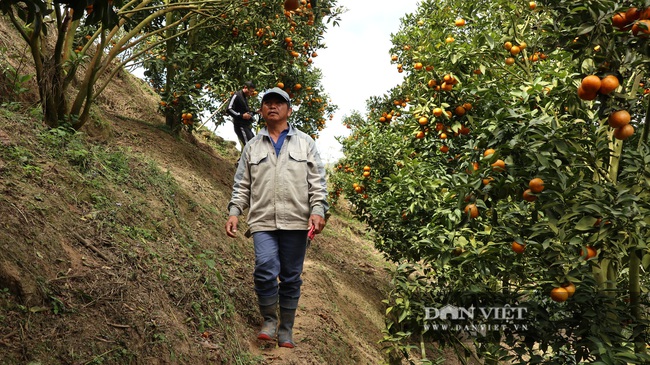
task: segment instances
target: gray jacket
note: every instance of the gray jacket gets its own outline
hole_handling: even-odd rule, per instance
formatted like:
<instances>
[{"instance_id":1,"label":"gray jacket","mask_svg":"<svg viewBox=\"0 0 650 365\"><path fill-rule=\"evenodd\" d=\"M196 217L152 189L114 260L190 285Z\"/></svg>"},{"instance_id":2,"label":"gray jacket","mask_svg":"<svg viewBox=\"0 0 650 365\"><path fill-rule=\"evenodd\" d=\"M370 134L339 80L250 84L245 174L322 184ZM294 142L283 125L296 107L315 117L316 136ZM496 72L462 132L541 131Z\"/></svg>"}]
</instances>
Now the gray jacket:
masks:
<instances>
[{"instance_id":1,"label":"gray jacket","mask_svg":"<svg viewBox=\"0 0 650 365\"><path fill-rule=\"evenodd\" d=\"M277 157L267 129L263 128L255 137L246 144L241 156L235 176L232 195L228 208L230 216L239 216L247 209L249 209L247 221L251 232L281 230L308 230L309 215L314 214L324 217L328 209L325 169L320 159L314 140L305 133L290 125L288 133Z\"/></svg>"}]
</instances>

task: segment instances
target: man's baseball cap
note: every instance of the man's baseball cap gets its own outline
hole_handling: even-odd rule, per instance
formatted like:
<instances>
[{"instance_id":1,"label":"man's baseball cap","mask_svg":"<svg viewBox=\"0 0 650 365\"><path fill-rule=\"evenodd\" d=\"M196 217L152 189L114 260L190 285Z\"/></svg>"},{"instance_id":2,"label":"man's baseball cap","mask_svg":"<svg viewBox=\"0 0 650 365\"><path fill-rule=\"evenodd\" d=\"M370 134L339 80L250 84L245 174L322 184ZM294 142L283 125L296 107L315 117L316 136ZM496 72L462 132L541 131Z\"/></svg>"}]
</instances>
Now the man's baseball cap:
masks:
<instances>
[{"instance_id":1,"label":"man's baseball cap","mask_svg":"<svg viewBox=\"0 0 650 365\"><path fill-rule=\"evenodd\" d=\"M277 87L272 88L266 91L265 92L262 98L262 103L270 96L275 94L279 96L286 101L289 106L291 105L291 101L289 95L283 90Z\"/></svg>"}]
</instances>

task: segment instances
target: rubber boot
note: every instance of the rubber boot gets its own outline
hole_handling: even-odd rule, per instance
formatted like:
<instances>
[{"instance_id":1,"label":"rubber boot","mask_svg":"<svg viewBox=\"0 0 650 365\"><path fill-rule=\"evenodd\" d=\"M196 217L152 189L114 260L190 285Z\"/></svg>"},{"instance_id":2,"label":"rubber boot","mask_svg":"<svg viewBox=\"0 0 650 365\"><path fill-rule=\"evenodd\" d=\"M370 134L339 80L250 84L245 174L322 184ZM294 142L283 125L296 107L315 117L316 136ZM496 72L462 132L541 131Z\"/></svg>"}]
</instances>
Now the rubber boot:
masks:
<instances>
[{"instance_id":1,"label":"rubber boot","mask_svg":"<svg viewBox=\"0 0 650 365\"><path fill-rule=\"evenodd\" d=\"M262 327L257 337L260 340L264 340L269 341L274 340L277 332L278 321L277 308L277 296L272 297L259 297L259 304L260 312L264 320Z\"/></svg>"},{"instance_id":2,"label":"rubber boot","mask_svg":"<svg viewBox=\"0 0 650 365\"><path fill-rule=\"evenodd\" d=\"M295 319L296 309L291 309L280 307L280 323L278 331L278 346L288 348L294 348L295 344L292 338L292 330L294 323Z\"/></svg>"}]
</instances>

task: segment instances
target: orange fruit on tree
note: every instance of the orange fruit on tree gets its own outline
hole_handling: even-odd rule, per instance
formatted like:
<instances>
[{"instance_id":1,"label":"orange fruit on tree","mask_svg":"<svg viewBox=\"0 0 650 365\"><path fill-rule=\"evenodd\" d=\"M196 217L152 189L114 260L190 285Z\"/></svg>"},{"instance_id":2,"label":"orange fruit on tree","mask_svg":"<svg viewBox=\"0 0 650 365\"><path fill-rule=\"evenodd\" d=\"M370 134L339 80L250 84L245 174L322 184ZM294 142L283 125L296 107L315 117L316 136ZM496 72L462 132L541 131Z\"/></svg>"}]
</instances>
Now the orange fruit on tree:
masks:
<instances>
[{"instance_id":1,"label":"orange fruit on tree","mask_svg":"<svg viewBox=\"0 0 650 365\"><path fill-rule=\"evenodd\" d=\"M462 106L457 106L454 111L457 116L462 117L466 112L465 108Z\"/></svg>"},{"instance_id":2,"label":"orange fruit on tree","mask_svg":"<svg viewBox=\"0 0 650 365\"><path fill-rule=\"evenodd\" d=\"M433 115L436 117L438 117L442 115L443 111L441 108L437 107L433 109Z\"/></svg>"},{"instance_id":3,"label":"orange fruit on tree","mask_svg":"<svg viewBox=\"0 0 650 365\"><path fill-rule=\"evenodd\" d=\"M535 196L531 190L532 189L526 189L523 193L523 199L529 202L533 202L533 201L537 200L537 196Z\"/></svg>"},{"instance_id":4,"label":"orange fruit on tree","mask_svg":"<svg viewBox=\"0 0 650 365\"><path fill-rule=\"evenodd\" d=\"M626 13L624 12L619 12L612 17L612 25L620 30L623 30L628 24L626 18Z\"/></svg>"},{"instance_id":5,"label":"orange fruit on tree","mask_svg":"<svg viewBox=\"0 0 650 365\"><path fill-rule=\"evenodd\" d=\"M617 77L613 75L608 75L601 79L601 84L600 88L598 92L601 94L606 95L610 93L619 87L620 83Z\"/></svg>"},{"instance_id":6,"label":"orange fruit on tree","mask_svg":"<svg viewBox=\"0 0 650 365\"><path fill-rule=\"evenodd\" d=\"M582 86L579 86L577 90L578 97L583 100L593 100L596 98L597 94L597 92L588 92L583 89Z\"/></svg>"},{"instance_id":7,"label":"orange fruit on tree","mask_svg":"<svg viewBox=\"0 0 650 365\"><path fill-rule=\"evenodd\" d=\"M594 75L589 75L585 77L584 77L580 85L583 90L588 93L597 93L599 90L601 86L601 80L598 76Z\"/></svg>"},{"instance_id":8,"label":"orange fruit on tree","mask_svg":"<svg viewBox=\"0 0 650 365\"><path fill-rule=\"evenodd\" d=\"M463 18L459 18L455 20L455 26L460 27L464 26L466 23L466 22Z\"/></svg>"},{"instance_id":9,"label":"orange fruit on tree","mask_svg":"<svg viewBox=\"0 0 650 365\"><path fill-rule=\"evenodd\" d=\"M455 41L456 40L452 37L450 36L446 38L445 41L447 43L451 43Z\"/></svg>"},{"instance_id":10,"label":"orange fruit on tree","mask_svg":"<svg viewBox=\"0 0 650 365\"><path fill-rule=\"evenodd\" d=\"M414 69L419 70L421 70L423 68L423 64L419 62L416 62L414 65Z\"/></svg>"},{"instance_id":11,"label":"orange fruit on tree","mask_svg":"<svg viewBox=\"0 0 650 365\"><path fill-rule=\"evenodd\" d=\"M512 47L513 46L511 42L510 41L506 41L503 46L505 49L509 51Z\"/></svg>"},{"instance_id":12,"label":"orange fruit on tree","mask_svg":"<svg viewBox=\"0 0 650 365\"><path fill-rule=\"evenodd\" d=\"M486 185L491 184L489 183L495 179L493 177L490 177L482 179L483 186L484 185Z\"/></svg>"},{"instance_id":13,"label":"orange fruit on tree","mask_svg":"<svg viewBox=\"0 0 650 365\"><path fill-rule=\"evenodd\" d=\"M466 111L470 111L472 108L473 107L471 103L467 102L462 105L462 106Z\"/></svg>"},{"instance_id":14,"label":"orange fruit on tree","mask_svg":"<svg viewBox=\"0 0 650 365\"><path fill-rule=\"evenodd\" d=\"M418 123L421 125L427 125L428 123L428 118L424 116L423 116L418 119Z\"/></svg>"},{"instance_id":15,"label":"orange fruit on tree","mask_svg":"<svg viewBox=\"0 0 650 365\"><path fill-rule=\"evenodd\" d=\"M425 133L422 131L418 131L416 134L415 138L420 139L421 139L425 137Z\"/></svg>"},{"instance_id":16,"label":"orange fruit on tree","mask_svg":"<svg viewBox=\"0 0 650 365\"><path fill-rule=\"evenodd\" d=\"M562 302L566 301L569 297L569 293L568 293L567 289L566 289L562 287L556 287L551 290L550 295L551 299L557 302Z\"/></svg>"},{"instance_id":17,"label":"orange fruit on tree","mask_svg":"<svg viewBox=\"0 0 650 365\"><path fill-rule=\"evenodd\" d=\"M562 285L562 286L568 293L568 297L572 297L575 294L576 288L575 284L571 283L573 282L569 282Z\"/></svg>"},{"instance_id":18,"label":"orange fruit on tree","mask_svg":"<svg viewBox=\"0 0 650 365\"><path fill-rule=\"evenodd\" d=\"M479 213L478 207L474 204L469 204L465 206L464 211L465 214L469 214L470 218L474 218L478 217Z\"/></svg>"},{"instance_id":19,"label":"orange fruit on tree","mask_svg":"<svg viewBox=\"0 0 650 365\"><path fill-rule=\"evenodd\" d=\"M443 153L447 153L449 151L449 147L447 145L443 145L440 147L440 151Z\"/></svg>"},{"instance_id":20,"label":"orange fruit on tree","mask_svg":"<svg viewBox=\"0 0 650 365\"><path fill-rule=\"evenodd\" d=\"M396 61L398 60L398 56L396 55L392 55L391 58L392 61Z\"/></svg>"},{"instance_id":21,"label":"orange fruit on tree","mask_svg":"<svg viewBox=\"0 0 650 365\"><path fill-rule=\"evenodd\" d=\"M515 59L512 57L507 57L505 61L506 65L508 65L509 66L514 64L515 63Z\"/></svg>"},{"instance_id":22,"label":"orange fruit on tree","mask_svg":"<svg viewBox=\"0 0 650 365\"><path fill-rule=\"evenodd\" d=\"M365 171L361 174L365 177L369 177L371 173L369 172L371 171Z\"/></svg>"},{"instance_id":23,"label":"orange fruit on tree","mask_svg":"<svg viewBox=\"0 0 650 365\"><path fill-rule=\"evenodd\" d=\"M609 126L613 128L619 128L630 123L631 117L629 113L625 110L620 110L615 112L614 112L609 116L608 121Z\"/></svg>"},{"instance_id":24,"label":"orange fruit on tree","mask_svg":"<svg viewBox=\"0 0 650 365\"><path fill-rule=\"evenodd\" d=\"M371 167L367 165L363 167L363 171L370 171L371 169Z\"/></svg>"},{"instance_id":25,"label":"orange fruit on tree","mask_svg":"<svg viewBox=\"0 0 650 365\"><path fill-rule=\"evenodd\" d=\"M444 133L441 133L439 137L441 138L439 139L446 139L448 138L447 134L443 132Z\"/></svg>"},{"instance_id":26,"label":"orange fruit on tree","mask_svg":"<svg viewBox=\"0 0 650 365\"><path fill-rule=\"evenodd\" d=\"M633 27L632 28L632 32L634 35L638 35L640 31L642 36L646 36L650 34L650 20L646 19L641 19L634 23Z\"/></svg>"},{"instance_id":27,"label":"orange fruit on tree","mask_svg":"<svg viewBox=\"0 0 650 365\"><path fill-rule=\"evenodd\" d=\"M525 245L523 244L518 243L517 241L513 241L511 245L512 250L516 253L521 254L525 251Z\"/></svg>"},{"instance_id":28,"label":"orange fruit on tree","mask_svg":"<svg viewBox=\"0 0 650 365\"><path fill-rule=\"evenodd\" d=\"M628 138L633 135L635 131L634 127L630 124L627 124L615 129L613 134L616 139L620 140L624 140Z\"/></svg>"},{"instance_id":29,"label":"orange fruit on tree","mask_svg":"<svg viewBox=\"0 0 650 365\"><path fill-rule=\"evenodd\" d=\"M483 154L484 156L485 157L486 157L495 153L495 150L490 148L488 149L486 149Z\"/></svg>"},{"instance_id":30,"label":"orange fruit on tree","mask_svg":"<svg viewBox=\"0 0 650 365\"><path fill-rule=\"evenodd\" d=\"M529 181L529 186L530 190L534 193L541 193L544 189L544 181L540 178L534 178Z\"/></svg>"},{"instance_id":31,"label":"orange fruit on tree","mask_svg":"<svg viewBox=\"0 0 650 365\"><path fill-rule=\"evenodd\" d=\"M299 0L285 0L284 5L285 12L286 11L292 11L297 10L300 4Z\"/></svg>"},{"instance_id":32,"label":"orange fruit on tree","mask_svg":"<svg viewBox=\"0 0 650 365\"><path fill-rule=\"evenodd\" d=\"M641 15L641 11L638 8L634 7L630 7L625 13L625 19L628 24L629 24L639 19Z\"/></svg>"},{"instance_id":33,"label":"orange fruit on tree","mask_svg":"<svg viewBox=\"0 0 650 365\"><path fill-rule=\"evenodd\" d=\"M534 1L530 1L529 4L529 9L531 10L535 10L537 5Z\"/></svg>"},{"instance_id":34,"label":"orange fruit on tree","mask_svg":"<svg viewBox=\"0 0 650 365\"><path fill-rule=\"evenodd\" d=\"M581 256L588 260L597 256L597 251L594 247L590 246L586 246L586 254L582 248L580 251L580 256Z\"/></svg>"},{"instance_id":35,"label":"orange fruit on tree","mask_svg":"<svg viewBox=\"0 0 650 365\"><path fill-rule=\"evenodd\" d=\"M504 160L498 159L493 163L491 165L493 170L496 171L505 171L506 167Z\"/></svg>"},{"instance_id":36,"label":"orange fruit on tree","mask_svg":"<svg viewBox=\"0 0 650 365\"><path fill-rule=\"evenodd\" d=\"M282 82L278 82L276 85L278 88L283 89L284 89L284 83Z\"/></svg>"},{"instance_id":37,"label":"orange fruit on tree","mask_svg":"<svg viewBox=\"0 0 650 365\"><path fill-rule=\"evenodd\" d=\"M649 7L644 10L641 11L639 19L650 19L650 7Z\"/></svg>"},{"instance_id":38,"label":"orange fruit on tree","mask_svg":"<svg viewBox=\"0 0 650 365\"><path fill-rule=\"evenodd\" d=\"M518 55L521 51L521 48L519 46L513 45L510 49L510 53L514 56Z\"/></svg>"}]
</instances>

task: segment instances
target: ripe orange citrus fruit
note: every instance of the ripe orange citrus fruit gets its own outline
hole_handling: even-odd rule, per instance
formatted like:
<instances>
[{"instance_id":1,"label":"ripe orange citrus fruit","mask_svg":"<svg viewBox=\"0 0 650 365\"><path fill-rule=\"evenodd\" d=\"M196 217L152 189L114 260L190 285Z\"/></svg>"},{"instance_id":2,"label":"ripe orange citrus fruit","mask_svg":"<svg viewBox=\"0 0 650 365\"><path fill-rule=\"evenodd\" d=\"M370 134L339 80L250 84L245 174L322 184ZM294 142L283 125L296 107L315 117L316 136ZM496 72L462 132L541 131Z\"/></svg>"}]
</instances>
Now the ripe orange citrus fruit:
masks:
<instances>
[{"instance_id":1,"label":"ripe orange citrus fruit","mask_svg":"<svg viewBox=\"0 0 650 365\"><path fill-rule=\"evenodd\" d=\"M628 24L632 23L640 18L641 12L638 8L634 7L630 7L625 13L625 19Z\"/></svg>"},{"instance_id":2,"label":"ripe orange citrus fruit","mask_svg":"<svg viewBox=\"0 0 650 365\"><path fill-rule=\"evenodd\" d=\"M608 75L602 79L601 80L601 85L599 91L600 94L602 94L606 95L610 93L619 87L619 81L617 77L613 75Z\"/></svg>"},{"instance_id":3,"label":"ripe orange citrus fruit","mask_svg":"<svg viewBox=\"0 0 650 365\"><path fill-rule=\"evenodd\" d=\"M506 41L503 46L505 49L509 51L512 47L513 46L511 42L510 41Z\"/></svg>"},{"instance_id":4,"label":"ripe orange citrus fruit","mask_svg":"<svg viewBox=\"0 0 650 365\"><path fill-rule=\"evenodd\" d=\"M460 27L464 26L466 23L465 19L459 18L455 20L455 26Z\"/></svg>"},{"instance_id":5,"label":"ripe orange citrus fruit","mask_svg":"<svg viewBox=\"0 0 650 365\"><path fill-rule=\"evenodd\" d=\"M521 254L525 251L525 245L519 243L515 241L513 241L511 245L512 250L516 253Z\"/></svg>"},{"instance_id":6,"label":"ripe orange citrus fruit","mask_svg":"<svg viewBox=\"0 0 650 365\"><path fill-rule=\"evenodd\" d=\"M515 63L515 59L512 57L507 57L505 61L506 65L508 65L509 66L514 64Z\"/></svg>"},{"instance_id":7,"label":"ripe orange citrus fruit","mask_svg":"<svg viewBox=\"0 0 650 365\"><path fill-rule=\"evenodd\" d=\"M634 127L630 124L627 124L623 126L615 129L614 132L614 137L619 140L624 140L633 135L635 131Z\"/></svg>"},{"instance_id":8,"label":"ripe orange citrus fruit","mask_svg":"<svg viewBox=\"0 0 650 365\"><path fill-rule=\"evenodd\" d=\"M474 204L468 204L464 209L464 213L467 214L469 214L470 218L474 218L478 217L479 213L478 207Z\"/></svg>"},{"instance_id":9,"label":"ripe orange citrus fruit","mask_svg":"<svg viewBox=\"0 0 650 365\"><path fill-rule=\"evenodd\" d=\"M557 302L562 302L566 301L569 297L568 291L565 288L561 287L556 287L551 290L550 295L551 299Z\"/></svg>"},{"instance_id":10,"label":"ripe orange citrus fruit","mask_svg":"<svg viewBox=\"0 0 650 365\"><path fill-rule=\"evenodd\" d=\"M519 46L513 45L510 49L510 53L514 56L518 55L521 51L521 48Z\"/></svg>"},{"instance_id":11,"label":"ripe orange citrus fruit","mask_svg":"<svg viewBox=\"0 0 650 365\"><path fill-rule=\"evenodd\" d=\"M296 10L299 6L300 4L299 0L285 0L284 5L284 9L287 11L292 11Z\"/></svg>"},{"instance_id":12,"label":"ripe orange citrus fruit","mask_svg":"<svg viewBox=\"0 0 650 365\"><path fill-rule=\"evenodd\" d=\"M594 75L589 75L584 78L583 79L580 86L581 86L584 91L588 93L597 93L601 86L601 80L598 76Z\"/></svg>"},{"instance_id":13,"label":"ripe orange citrus fruit","mask_svg":"<svg viewBox=\"0 0 650 365\"><path fill-rule=\"evenodd\" d=\"M612 25L620 30L623 30L628 24L626 18L626 13L624 12L619 12L612 17Z\"/></svg>"},{"instance_id":14,"label":"ripe orange citrus fruit","mask_svg":"<svg viewBox=\"0 0 650 365\"><path fill-rule=\"evenodd\" d=\"M572 297L575 294L576 288L575 284L571 283L573 282L569 282L562 285L562 286L568 293L568 297Z\"/></svg>"},{"instance_id":15,"label":"ripe orange citrus fruit","mask_svg":"<svg viewBox=\"0 0 650 365\"><path fill-rule=\"evenodd\" d=\"M505 163L503 160L499 159L497 160L491 164L493 170L496 171L505 171L506 167Z\"/></svg>"},{"instance_id":16,"label":"ripe orange citrus fruit","mask_svg":"<svg viewBox=\"0 0 650 365\"><path fill-rule=\"evenodd\" d=\"M423 116L419 118L418 122L420 125L424 125L428 124L428 118Z\"/></svg>"},{"instance_id":17,"label":"ripe orange citrus fruit","mask_svg":"<svg viewBox=\"0 0 650 365\"><path fill-rule=\"evenodd\" d=\"M596 98L597 94L597 92L588 92L583 89L582 86L579 86L577 90L578 97L583 100L593 100Z\"/></svg>"},{"instance_id":18,"label":"ripe orange citrus fruit","mask_svg":"<svg viewBox=\"0 0 650 365\"><path fill-rule=\"evenodd\" d=\"M486 157L495 153L495 150L490 148L491 149L486 149L484 152L484 157Z\"/></svg>"},{"instance_id":19,"label":"ripe orange citrus fruit","mask_svg":"<svg viewBox=\"0 0 650 365\"><path fill-rule=\"evenodd\" d=\"M449 151L449 147L445 145L443 145L440 147L440 151L443 153L447 153Z\"/></svg>"},{"instance_id":20,"label":"ripe orange citrus fruit","mask_svg":"<svg viewBox=\"0 0 650 365\"><path fill-rule=\"evenodd\" d=\"M530 190L534 193L541 193L544 189L544 181L540 178L534 178L529 181L529 186Z\"/></svg>"},{"instance_id":21,"label":"ripe orange citrus fruit","mask_svg":"<svg viewBox=\"0 0 650 365\"><path fill-rule=\"evenodd\" d=\"M581 248L580 255L581 256L588 260L597 256L597 251L594 247L590 246L588 246L586 247L587 251L585 255L583 248L582 250Z\"/></svg>"},{"instance_id":22,"label":"ripe orange citrus fruit","mask_svg":"<svg viewBox=\"0 0 650 365\"><path fill-rule=\"evenodd\" d=\"M433 109L433 115L436 117L438 117L442 115L443 111L442 109L437 107Z\"/></svg>"},{"instance_id":23,"label":"ripe orange citrus fruit","mask_svg":"<svg viewBox=\"0 0 650 365\"><path fill-rule=\"evenodd\" d=\"M526 189L523 193L523 198L525 201L532 202L536 200L537 200L537 196L535 196L531 190L532 189Z\"/></svg>"},{"instance_id":24,"label":"ripe orange citrus fruit","mask_svg":"<svg viewBox=\"0 0 650 365\"><path fill-rule=\"evenodd\" d=\"M613 128L619 128L630 123L631 117L629 113L625 110L620 110L611 114L608 119L609 126Z\"/></svg>"}]
</instances>

